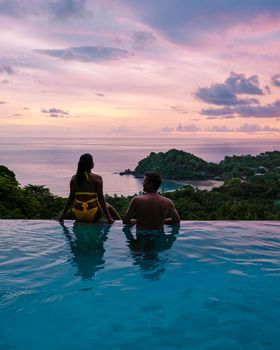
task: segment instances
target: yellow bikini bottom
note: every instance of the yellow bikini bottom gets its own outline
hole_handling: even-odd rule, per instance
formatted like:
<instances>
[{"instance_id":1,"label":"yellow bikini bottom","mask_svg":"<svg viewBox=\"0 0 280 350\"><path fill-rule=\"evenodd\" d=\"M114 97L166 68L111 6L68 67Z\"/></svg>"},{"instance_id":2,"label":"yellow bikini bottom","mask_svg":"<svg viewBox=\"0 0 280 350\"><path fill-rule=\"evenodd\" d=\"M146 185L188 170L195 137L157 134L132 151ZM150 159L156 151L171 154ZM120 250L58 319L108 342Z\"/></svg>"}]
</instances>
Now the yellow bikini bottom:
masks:
<instances>
[{"instance_id":1,"label":"yellow bikini bottom","mask_svg":"<svg viewBox=\"0 0 280 350\"><path fill-rule=\"evenodd\" d=\"M75 216L77 221L89 222L93 222L97 214L101 209L99 204L98 201L98 197L96 193L94 192L76 192L76 196L75 200L74 207L72 210ZM92 198L87 201L82 201L77 199L77 195L87 195L94 196L94 198ZM78 207L83 207L80 209L76 209L76 203ZM91 203L95 203L93 207ZM90 206L91 208L88 207Z\"/></svg>"}]
</instances>

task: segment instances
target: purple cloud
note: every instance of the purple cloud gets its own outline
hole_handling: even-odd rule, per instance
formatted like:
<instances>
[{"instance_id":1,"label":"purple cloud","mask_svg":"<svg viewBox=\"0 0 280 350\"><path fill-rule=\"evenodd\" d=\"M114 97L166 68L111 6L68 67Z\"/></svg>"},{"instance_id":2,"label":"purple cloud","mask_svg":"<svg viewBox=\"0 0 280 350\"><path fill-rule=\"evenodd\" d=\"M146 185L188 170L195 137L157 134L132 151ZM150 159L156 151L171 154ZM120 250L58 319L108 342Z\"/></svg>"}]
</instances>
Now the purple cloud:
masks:
<instances>
[{"instance_id":1,"label":"purple cloud","mask_svg":"<svg viewBox=\"0 0 280 350\"><path fill-rule=\"evenodd\" d=\"M257 76L253 75L248 78L246 78L244 74L239 74L231 72L230 76L226 79L224 83L215 83L208 87L204 87L200 88L195 92L195 96L199 99L209 104L222 105L226 106L245 105L258 104L259 102L256 98L247 99L249 98L241 99L236 95L242 94L259 95L263 95L263 91L259 87L259 81Z\"/></svg>"},{"instance_id":2,"label":"purple cloud","mask_svg":"<svg viewBox=\"0 0 280 350\"><path fill-rule=\"evenodd\" d=\"M223 118L245 117L266 118L276 118L280 116L280 100L277 100L271 104L261 105L258 99L254 98L249 98L241 99L237 96L240 94L263 95L263 91L259 86L259 81L257 76L253 75L248 78L246 78L244 74L237 74L232 71L230 75L223 84L213 84L209 87L200 88L195 92L195 96L201 100L209 104L219 105L223 106L220 108L203 108L199 114L208 116L208 119ZM265 91L270 92L269 87L265 86Z\"/></svg>"},{"instance_id":3,"label":"purple cloud","mask_svg":"<svg viewBox=\"0 0 280 350\"><path fill-rule=\"evenodd\" d=\"M65 111L58 108L51 108L47 109L41 109L41 111L43 114L47 114L48 117L55 118L69 118L71 117L68 111Z\"/></svg>"},{"instance_id":4,"label":"purple cloud","mask_svg":"<svg viewBox=\"0 0 280 350\"><path fill-rule=\"evenodd\" d=\"M252 117L257 118L276 118L280 117L280 98L274 102L270 104L264 105L243 105L231 107L226 106L222 108L216 109L202 109L201 114L209 116L208 120L209 119L213 119L213 117L227 118L240 117L244 118L244 117L248 118Z\"/></svg>"},{"instance_id":5,"label":"purple cloud","mask_svg":"<svg viewBox=\"0 0 280 350\"><path fill-rule=\"evenodd\" d=\"M171 41L177 43L196 47L205 43L204 39L213 33L218 33L225 32L230 28L236 27L241 23L253 23L256 18L263 16L267 16L275 20L279 19L280 13L280 2L273 0L269 1L265 0L243 1L227 1L221 0L211 1L199 0L195 1L175 0L172 1L172 7L169 0L154 1L148 0L115 0L122 4L132 12L137 19L142 21L151 28L160 33Z\"/></svg>"},{"instance_id":6,"label":"purple cloud","mask_svg":"<svg viewBox=\"0 0 280 350\"><path fill-rule=\"evenodd\" d=\"M170 133L174 131L174 129L175 128L165 127L160 130L165 133Z\"/></svg>"},{"instance_id":7,"label":"purple cloud","mask_svg":"<svg viewBox=\"0 0 280 350\"><path fill-rule=\"evenodd\" d=\"M207 130L207 131L214 132L230 132L234 130L232 129L231 129L226 126L214 126L208 129Z\"/></svg>"},{"instance_id":8,"label":"purple cloud","mask_svg":"<svg viewBox=\"0 0 280 350\"><path fill-rule=\"evenodd\" d=\"M237 130L234 131L241 132L280 132L280 129L278 128L270 127L266 125L267 126L262 127L256 124L248 124L246 123L241 126L235 129Z\"/></svg>"},{"instance_id":9,"label":"purple cloud","mask_svg":"<svg viewBox=\"0 0 280 350\"><path fill-rule=\"evenodd\" d=\"M11 75L15 74L15 73L14 69L10 66L6 65L0 65L0 74L6 74Z\"/></svg>"},{"instance_id":10,"label":"purple cloud","mask_svg":"<svg viewBox=\"0 0 280 350\"><path fill-rule=\"evenodd\" d=\"M50 2L47 6L50 12L58 18L65 18L72 17L83 16L87 14L91 14L87 11L86 4L87 0L56 0L58 1Z\"/></svg>"},{"instance_id":11,"label":"purple cloud","mask_svg":"<svg viewBox=\"0 0 280 350\"><path fill-rule=\"evenodd\" d=\"M200 113L201 115L214 116L227 116L235 114L235 109L232 107L227 106L220 108L216 109L212 108L208 109L202 109Z\"/></svg>"},{"instance_id":12,"label":"purple cloud","mask_svg":"<svg viewBox=\"0 0 280 350\"><path fill-rule=\"evenodd\" d=\"M176 128L176 131L179 132L195 132L200 131L200 128L193 124L189 125L185 125L184 127L181 123L179 123Z\"/></svg>"},{"instance_id":13,"label":"purple cloud","mask_svg":"<svg viewBox=\"0 0 280 350\"><path fill-rule=\"evenodd\" d=\"M248 78L246 78L244 74L239 74L232 72L231 72L230 76L226 79L225 84L226 85L231 88L234 93L239 94L240 94L263 95L263 91L260 89L259 85L259 80L257 75L253 75Z\"/></svg>"},{"instance_id":14,"label":"purple cloud","mask_svg":"<svg viewBox=\"0 0 280 350\"><path fill-rule=\"evenodd\" d=\"M248 98L242 99L238 98L235 93L230 87L225 84L212 84L211 87L198 88L195 94L197 98L209 104L222 105L226 105L230 106L237 105L258 104L259 102L258 100L253 98L249 99Z\"/></svg>"},{"instance_id":15,"label":"purple cloud","mask_svg":"<svg viewBox=\"0 0 280 350\"><path fill-rule=\"evenodd\" d=\"M138 50L142 50L143 49L148 45L153 43L157 40L156 39L152 32L140 31L142 32L135 32L133 35L134 45L134 49Z\"/></svg>"},{"instance_id":16,"label":"purple cloud","mask_svg":"<svg viewBox=\"0 0 280 350\"><path fill-rule=\"evenodd\" d=\"M276 74L272 76L271 80L273 85L279 87L280 87L280 74Z\"/></svg>"},{"instance_id":17,"label":"purple cloud","mask_svg":"<svg viewBox=\"0 0 280 350\"><path fill-rule=\"evenodd\" d=\"M33 50L37 53L47 55L53 57L59 58L65 60L70 60L84 62L97 62L109 60L115 60L123 58L127 58L131 56L127 51L122 49L110 47L98 46L83 46L79 47L72 47L64 49L39 49Z\"/></svg>"},{"instance_id":18,"label":"purple cloud","mask_svg":"<svg viewBox=\"0 0 280 350\"><path fill-rule=\"evenodd\" d=\"M12 0L14 1L6 0L0 0L0 14L16 18L21 18L38 17L43 15L49 17L53 17L61 19L72 17L83 16L89 13L87 10L87 0L60 0L52 1L40 0L32 1Z\"/></svg>"},{"instance_id":19,"label":"purple cloud","mask_svg":"<svg viewBox=\"0 0 280 350\"><path fill-rule=\"evenodd\" d=\"M188 113L187 109L181 105L172 105L174 106L170 106L170 108L171 110L179 113L186 114Z\"/></svg>"}]
</instances>

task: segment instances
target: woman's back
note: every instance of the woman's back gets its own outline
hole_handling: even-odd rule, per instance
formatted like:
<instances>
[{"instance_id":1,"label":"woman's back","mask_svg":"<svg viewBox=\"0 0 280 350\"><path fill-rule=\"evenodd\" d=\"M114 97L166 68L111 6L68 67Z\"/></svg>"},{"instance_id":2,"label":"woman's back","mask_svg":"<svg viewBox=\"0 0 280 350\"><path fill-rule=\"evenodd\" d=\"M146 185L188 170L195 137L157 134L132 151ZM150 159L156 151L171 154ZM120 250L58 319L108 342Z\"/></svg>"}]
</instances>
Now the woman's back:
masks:
<instances>
[{"instance_id":1,"label":"woman's back","mask_svg":"<svg viewBox=\"0 0 280 350\"><path fill-rule=\"evenodd\" d=\"M71 180L72 185L75 192L94 192L98 194L99 193L101 188L102 188L102 177L96 174L91 173L87 173L87 177L84 179L79 183L77 180L77 175L74 175Z\"/></svg>"},{"instance_id":2,"label":"woman's back","mask_svg":"<svg viewBox=\"0 0 280 350\"><path fill-rule=\"evenodd\" d=\"M91 155L87 153L82 155L79 160L76 175L72 176L70 183L70 192L69 197L61 215L60 218L62 221L67 211L74 202L73 212L78 222L79 221L95 222L99 220L104 213L109 223L115 222L112 218L111 213L116 219L120 218L118 213L110 206L105 201L103 193L103 184L102 177L91 172L94 166L93 159Z\"/></svg>"}]
</instances>

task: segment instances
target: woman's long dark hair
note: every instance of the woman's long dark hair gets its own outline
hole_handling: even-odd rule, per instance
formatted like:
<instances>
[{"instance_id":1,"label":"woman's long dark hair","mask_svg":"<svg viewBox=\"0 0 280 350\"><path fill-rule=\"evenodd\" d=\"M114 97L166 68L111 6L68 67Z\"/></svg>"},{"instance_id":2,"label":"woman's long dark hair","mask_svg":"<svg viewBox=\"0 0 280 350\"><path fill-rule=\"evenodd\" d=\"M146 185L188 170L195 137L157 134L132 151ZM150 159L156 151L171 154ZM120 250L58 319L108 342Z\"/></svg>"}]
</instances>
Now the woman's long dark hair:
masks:
<instances>
[{"instance_id":1,"label":"woman's long dark hair","mask_svg":"<svg viewBox=\"0 0 280 350\"><path fill-rule=\"evenodd\" d=\"M78 163L77 174L76 172L77 178L77 184L81 186L82 182L88 179L88 172L92 169L93 165L93 159L91 155L87 153L81 156Z\"/></svg>"}]
</instances>

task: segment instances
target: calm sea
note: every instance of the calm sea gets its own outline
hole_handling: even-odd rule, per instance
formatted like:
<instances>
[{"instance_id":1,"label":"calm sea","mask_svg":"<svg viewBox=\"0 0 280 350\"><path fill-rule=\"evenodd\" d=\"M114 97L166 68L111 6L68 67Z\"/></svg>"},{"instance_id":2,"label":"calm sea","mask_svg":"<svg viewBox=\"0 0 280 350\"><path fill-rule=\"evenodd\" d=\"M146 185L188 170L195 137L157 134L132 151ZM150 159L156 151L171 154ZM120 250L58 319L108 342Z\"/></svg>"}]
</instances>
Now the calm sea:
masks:
<instances>
[{"instance_id":1,"label":"calm sea","mask_svg":"<svg viewBox=\"0 0 280 350\"><path fill-rule=\"evenodd\" d=\"M219 162L226 156L251 154L255 155L262 152L276 150L280 150L280 141L275 139L194 139L157 138L153 139L133 138L115 138L111 139L103 138L82 139L78 138L27 138L7 139L0 139L0 164L6 166L15 172L17 179L21 185L33 184L44 185L50 189L53 194L64 196L68 196L69 180L76 171L77 163L80 155L84 153L92 153L96 165L94 171L103 177L105 193L123 195L138 193L141 189L141 180L130 176L119 176L119 172L127 168L134 169L139 161L152 152L166 151L172 148L183 150L194 154L208 161ZM165 186L177 186L169 183Z\"/></svg>"}]
</instances>

